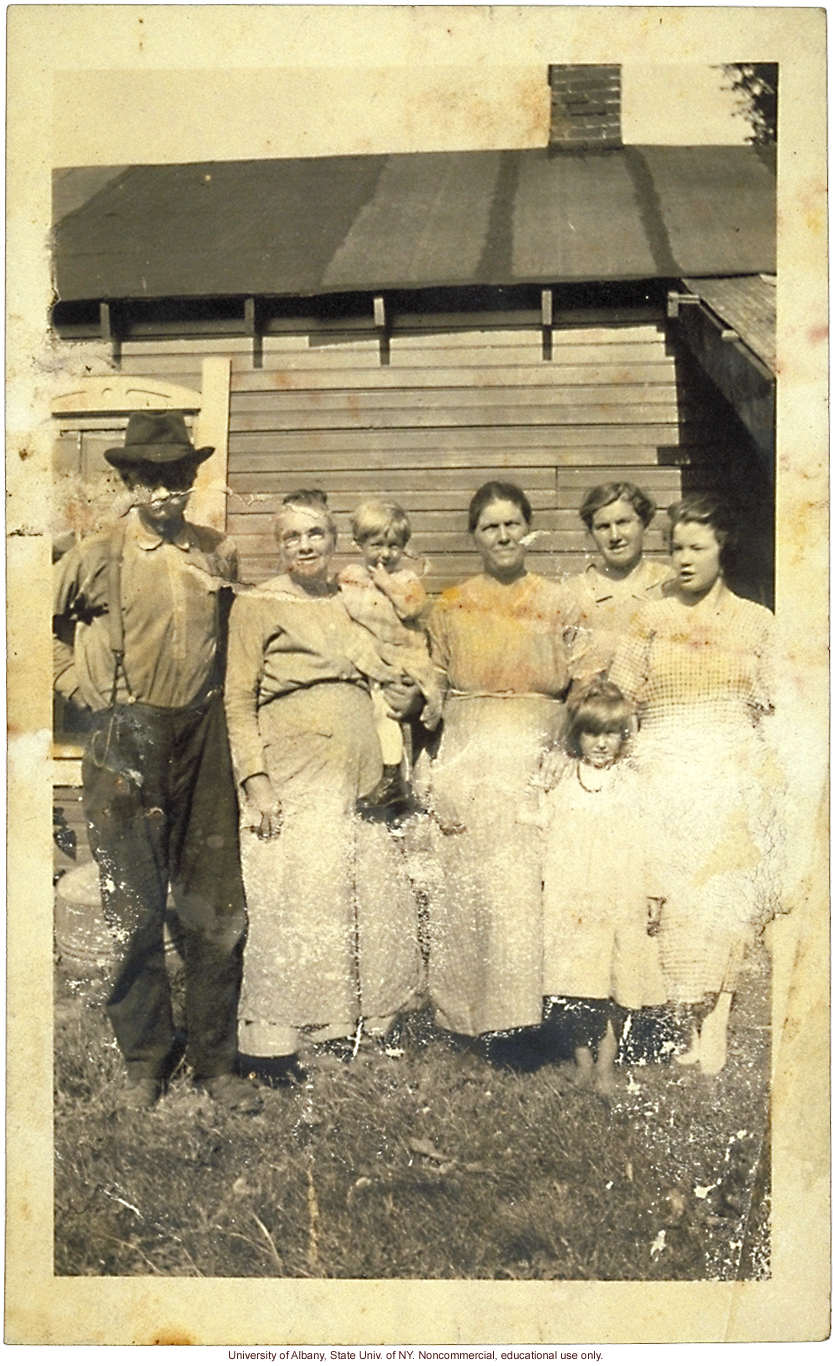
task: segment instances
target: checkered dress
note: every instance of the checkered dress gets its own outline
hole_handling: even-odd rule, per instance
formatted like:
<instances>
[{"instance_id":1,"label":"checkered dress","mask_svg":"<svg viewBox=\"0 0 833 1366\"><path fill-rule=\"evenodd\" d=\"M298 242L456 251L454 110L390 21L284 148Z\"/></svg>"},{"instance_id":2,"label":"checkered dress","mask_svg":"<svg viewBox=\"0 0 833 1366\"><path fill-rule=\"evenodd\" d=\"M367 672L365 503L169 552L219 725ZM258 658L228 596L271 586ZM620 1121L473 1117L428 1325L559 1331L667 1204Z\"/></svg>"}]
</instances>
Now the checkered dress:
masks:
<instances>
[{"instance_id":1,"label":"checkered dress","mask_svg":"<svg viewBox=\"0 0 833 1366\"><path fill-rule=\"evenodd\" d=\"M634 756L649 790L654 829L649 856L654 882L667 898L660 931L660 953L669 998L691 1003L714 991L732 990L747 943L777 900L774 794L778 778L762 735L761 718L771 710L770 679L772 616L765 608L737 597L724 588L718 595L691 607L675 595L646 605L634 620L632 631L617 651L609 678L638 705L641 723Z\"/></svg>"}]
</instances>

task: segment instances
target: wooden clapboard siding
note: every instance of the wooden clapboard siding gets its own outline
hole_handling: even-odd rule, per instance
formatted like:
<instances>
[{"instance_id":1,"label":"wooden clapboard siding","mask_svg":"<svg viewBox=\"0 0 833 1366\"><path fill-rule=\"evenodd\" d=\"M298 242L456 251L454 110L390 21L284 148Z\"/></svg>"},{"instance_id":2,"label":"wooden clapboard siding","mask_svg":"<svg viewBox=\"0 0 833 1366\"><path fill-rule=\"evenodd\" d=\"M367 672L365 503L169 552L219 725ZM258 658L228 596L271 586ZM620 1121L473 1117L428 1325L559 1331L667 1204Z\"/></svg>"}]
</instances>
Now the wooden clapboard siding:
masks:
<instances>
[{"instance_id":1,"label":"wooden clapboard siding","mask_svg":"<svg viewBox=\"0 0 833 1366\"><path fill-rule=\"evenodd\" d=\"M416 525L416 519L431 519L450 515L457 516L468 504L471 491L468 486L459 488L445 487L433 490L408 488L400 479L394 491L398 501L407 500L412 523ZM270 522L282 504L283 491L231 494L228 500L228 526L240 528L241 515L253 514ZM336 515L346 517L361 500L377 496L366 475L354 477L347 488L343 479L331 482L327 491L329 506ZM528 481L526 490L530 497L535 494L537 510L545 505L555 507L555 483L552 470L542 472L540 480ZM392 486L396 483L391 473L386 481ZM404 479L408 472L398 471Z\"/></svg>"},{"instance_id":2,"label":"wooden clapboard siding","mask_svg":"<svg viewBox=\"0 0 833 1366\"><path fill-rule=\"evenodd\" d=\"M470 494L468 471L449 471L456 479L444 478L441 488L415 488L416 479L413 472L406 470L388 471L386 478L387 492L401 501L406 500L415 526L417 519L440 517L446 512L457 513L467 508ZM589 487L586 469L582 467L554 469L549 467L542 470L517 471L518 478L531 475L524 486L538 514L545 506L554 508L552 525L557 525L564 519L575 527L575 515ZM350 471L335 475L328 488L329 504L334 513L347 515L359 501L376 495L367 474ZM228 497L228 526L238 526L241 514L273 517L282 503L284 484L277 491L233 492ZM662 510L678 496L680 488L680 470L674 466L651 469L651 489ZM597 482L645 479L645 469L638 466L629 467L595 466L592 478Z\"/></svg>"},{"instance_id":3,"label":"wooden clapboard siding","mask_svg":"<svg viewBox=\"0 0 833 1366\"><path fill-rule=\"evenodd\" d=\"M407 430L485 427L495 430L541 426L549 428L555 425L588 427L608 425L616 429L632 422L648 426L656 423L673 424L678 414L676 402L645 404L558 405L554 402L545 406L502 404L497 394L492 402L467 408L460 406L426 409L414 404L407 412ZM236 434L263 431L270 433L312 431L382 431L390 433L391 442L396 440L395 434L405 425L400 396L399 406L389 412L371 403L365 405L345 403L334 412L315 402L290 408L276 403L273 410L250 415L233 412L229 431L232 440ZM680 411L679 417L684 420L690 413Z\"/></svg>"},{"instance_id":4,"label":"wooden clapboard siding","mask_svg":"<svg viewBox=\"0 0 833 1366\"><path fill-rule=\"evenodd\" d=\"M487 327L480 317L473 322L460 321L443 328L440 321L424 330L405 330L398 321L389 340L389 360L384 369L436 368L518 365L541 366L542 340L540 327ZM260 344L263 373L307 370L315 374L328 369L379 370L379 333L371 327L347 329L344 323L297 322L293 332L263 335ZM231 358L233 374L252 370L253 340L248 336L212 338L167 337L143 340L124 340L121 344L122 369L141 374L197 373L202 355L220 354ZM657 325L622 326L607 340L606 363L657 363L667 358ZM592 350L599 347L599 327L565 327L552 333L553 360L568 364L592 364Z\"/></svg>"},{"instance_id":5,"label":"wooden clapboard siding","mask_svg":"<svg viewBox=\"0 0 833 1366\"><path fill-rule=\"evenodd\" d=\"M540 336L541 315L540 310L513 309L509 320L505 311L490 311L410 314L404 311L396 314L396 331L402 334L423 333L434 336L437 332L485 329L517 333L525 328L524 336ZM598 308L575 308L553 311L553 326L558 329L558 336L568 338L576 336L596 344L599 323L610 326L615 325L620 329L621 339L639 339L644 323L662 326L662 313L656 306L620 307L609 306L603 310L603 318Z\"/></svg>"},{"instance_id":6,"label":"wooden clapboard siding","mask_svg":"<svg viewBox=\"0 0 833 1366\"><path fill-rule=\"evenodd\" d=\"M397 371L381 369L378 376L339 370L324 374L308 372L235 376L235 414L274 414L276 407L291 410L304 400L313 405L316 412L330 410L338 413L346 406L352 413L358 404L370 411L401 408L405 394L410 402L425 408L476 408L482 405L524 406L668 404L676 401L676 386L673 366L663 362L662 367L605 366L602 374L601 367L548 365L535 370L525 367L440 371L429 369Z\"/></svg>"},{"instance_id":7,"label":"wooden clapboard siding","mask_svg":"<svg viewBox=\"0 0 833 1366\"><path fill-rule=\"evenodd\" d=\"M441 380L444 387L474 388L510 384L527 387L594 383L599 384L676 383L673 357L656 354L656 348L636 344L610 347L602 363L582 354L589 348L571 347L558 348L552 360L541 364L539 343L537 363L533 354L506 355L496 362L490 354L473 354L472 365L461 365L459 352L443 351L449 364L443 364ZM393 349L391 363L380 368L377 342L368 351L349 356L317 355L308 351L268 357L268 367L250 370L251 354L232 355L232 390L253 394L289 390L361 389L371 384L376 393L386 389L431 388L438 384L438 361L425 362L431 352L410 353L405 360ZM190 365L183 356L165 355L129 356L131 371L141 374L199 373L197 357ZM508 380L498 373L507 370Z\"/></svg>"},{"instance_id":8,"label":"wooden clapboard siding","mask_svg":"<svg viewBox=\"0 0 833 1366\"><path fill-rule=\"evenodd\" d=\"M574 426L568 422L562 426L553 423L545 427L523 424L513 430L496 424L449 427L385 429L329 430L290 432L233 432L231 444L241 472L252 469L282 469L281 455L319 453L323 459L344 451L347 467L352 468L363 451L371 458L375 452L383 468L391 452L423 454L427 451L447 452L449 464L459 463L469 451L488 452L490 460L512 463L505 455L513 448L538 453L538 460L558 464L571 461L570 451L584 451L573 458L590 465L587 448L604 448L607 463L618 462L617 452L621 452L621 463L656 463L656 449L661 446L701 446L708 443L709 431L701 425L672 423L663 424ZM636 447L655 454L641 461L634 453Z\"/></svg>"},{"instance_id":9,"label":"wooden clapboard siding","mask_svg":"<svg viewBox=\"0 0 833 1366\"><path fill-rule=\"evenodd\" d=\"M593 424L615 420L618 409L623 409L637 421L674 421L677 415L677 394L674 384L564 384L556 372L549 386L521 386L509 383L471 387L431 387L383 389L323 389L315 387L302 391L281 389L253 394L236 392L231 429L240 431L288 428L295 431L309 425L342 427L387 425L402 426L403 404L408 403L408 424L412 425L415 413L424 419L424 425L508 425L562 422Z\"/></svg>"},{"instance_id":10,"label":"wooden clapboard siding","mask_svg":"<svg viewBox=\"0 0 833 1366\"><path fill-rule=\"evenodd\" d=\"M541 347L541 320L539 311L513 310L509 313L462 312L415 315L397 314L393 322L393 341L402 346L424 346L433 351L438 337L466 337L472 345L500 345ZM553 346L580 344L598 345L600 326L615 329L617 342L639 342L664 337L664 324L658 310L610 310L579 310L554 315ZM310 316L268 319L263 332L265 349L297 351L334 343L359 343L378 334L370 313L362 318L314 318ZM237 333L208 336L202 323L189 335L188 323L180 322L160 329L154 336L126 335L122 345L136 354L152 354L158 350L173 354L228 355L252 348L249 336L242 331L242 318Z\"/></svg>"},{"instance_id":11,"label":"wooden clapboard siding","mask_svg":"<svg viewBox=\"0 0 833 1366\"><path fill-rule=\"evenodd\" d=\"M412 552L427 561L426 583L435 590L477 570L479 562L466 531L467 505L473 490L491 476L519 483L527 490L536 512L529 566L552 576L577 571L586 564L591 546L576 511L586 490L603 477L637 478L664 505L680 494L679 466L696 460L709 439L701 408L680 398L674 357L656 317L610 319L584 315L576 326L555 327L546 360L540 327L523 315L514 327L501 320L439 318L396 318L384 365L376 337L323 331L264 336L259 368L236 349L231 370L228 528L239 546L244 577L256 582L275 573L276 559L272 522L283 495L298 486L325 487L340 530L339 563L350 556L349 511L362 499L383 493L401 502L412 516ZM650 530L647 552L662 554L661 531ZM576 471L577 481L560 482L566 470Z\"/></svg>"},{"instance_id":12,"label":"wooden clapboard siding","mask_svg":"<svg viewBox=\"0 0 833 1366\"><path fill-rule=\"evenodd\" d=\"M679 366L664 324L651 309L556 314L548 350L535 312L395 315L384 339L368 319L271 318L262 336L127 338L121 345L121 370L197 387L203 355L226 355L231 360L227 528L239 545L243 579L257 583L277 572L272 521L284 495L295 487L324 487L340 529L339 564L351 556L349 513L359 501L384 494L402 503L413 517L412 553L427 563L426 583L434 591L479 568L466 531L467 504L476 486L490 478L503 478L526 488L535 509L535 540L528 564L549 576L578 571L586 564L592 547L577 514L581 501L593 484L616 478L636 481L654 496L661 510L681 494L683 470L689 487L715 457L717 437L697 375ZM661 517L645 541L648 554L662 555Z\"/></svg>"}]
</instances>

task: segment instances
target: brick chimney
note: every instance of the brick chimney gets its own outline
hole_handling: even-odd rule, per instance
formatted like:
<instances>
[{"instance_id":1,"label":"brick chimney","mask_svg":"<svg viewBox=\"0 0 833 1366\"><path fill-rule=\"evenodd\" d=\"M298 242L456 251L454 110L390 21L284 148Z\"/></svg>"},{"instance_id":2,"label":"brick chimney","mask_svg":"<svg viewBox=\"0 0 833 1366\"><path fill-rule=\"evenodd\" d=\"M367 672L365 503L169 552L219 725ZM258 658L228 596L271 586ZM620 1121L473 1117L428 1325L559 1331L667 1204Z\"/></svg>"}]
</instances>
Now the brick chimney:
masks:
<instances>
[{"instance_id":1,"label":"brick chimney","mask_svg":"<svg viewBox=\"0 0 833 1366\"><path fill-rule=\"evenodd\" d=\"M550 65L548 71L551 96L550 147L565 149L600 149L622 146L620 111L621 107L621 67L617 65Z\"/></svg>"}]
</instances>

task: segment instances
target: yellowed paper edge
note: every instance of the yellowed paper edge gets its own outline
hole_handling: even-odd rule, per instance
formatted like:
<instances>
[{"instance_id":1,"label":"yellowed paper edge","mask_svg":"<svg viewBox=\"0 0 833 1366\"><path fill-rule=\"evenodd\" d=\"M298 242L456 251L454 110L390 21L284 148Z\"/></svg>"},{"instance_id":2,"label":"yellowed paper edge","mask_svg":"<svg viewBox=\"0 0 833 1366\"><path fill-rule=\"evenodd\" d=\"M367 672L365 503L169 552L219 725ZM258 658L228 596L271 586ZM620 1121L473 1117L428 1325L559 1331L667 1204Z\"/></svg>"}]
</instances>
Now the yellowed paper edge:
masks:
<instances>
[{"instance_id":1,"label":"yellowed paper edge","mask_svg":"<svg viewBox=\"0 0 833 1366\"><path fill-rule=\"evenodd\" d=\"M590 7L163 7L54 5L10 7L8 14L7 394L9 699L9 840L6 1340L11 1343L378 1343L780 1341L820 1339L827 1333L829 1291L827 869L826 811L818 791L827 738L826 611L827 554L825 13L817 9ZM709 1284L213 1281L52 1277L51 997L52 939L50 814L49 563L50 394L57 380L45 328L50 296L48 239L53 138L50 110L53 75L99 69L123 71L126 99L133 69L173 66L207 69L405 64L506 66L565 61L723 62L743 58L780 63L778 406L778 602L787 643L796 665L795 764L806 776L805 828L812 828L815 859L800 912L782 926L775 949L773 1276L769 1282ZM156 160L166 132L161 124L152 129Z\"/></svg>"}]
</instances>

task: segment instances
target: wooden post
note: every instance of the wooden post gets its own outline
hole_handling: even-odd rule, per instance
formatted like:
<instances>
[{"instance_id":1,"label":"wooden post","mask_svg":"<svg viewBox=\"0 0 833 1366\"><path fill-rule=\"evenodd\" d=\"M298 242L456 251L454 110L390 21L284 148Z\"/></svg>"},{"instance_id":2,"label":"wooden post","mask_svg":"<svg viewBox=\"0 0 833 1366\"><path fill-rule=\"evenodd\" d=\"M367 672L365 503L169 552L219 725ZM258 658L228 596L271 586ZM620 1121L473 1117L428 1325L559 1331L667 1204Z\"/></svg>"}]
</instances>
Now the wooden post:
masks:
<instances>
[{"instance_id":1,"label":"wooden post","mask_svg":"<svg viewBox=\"0 0 833 1366\"><path fill-rule=\"evenodd\" d=\"M99 308L100 332L102 340L110 343L112 358L115 365L120 364L121 354L121 343L116 328L114 311L109 303L105 301L100 301Z\"/></svg>"},{"instance_id":2,"label":"wooden post","mask_svg":"<svg viewBox=\"0 0 833 1366\"><path fill-rule=\"evenodd\" d=\"M210 526L225 533L227 513L228 443L231 362L228 357L204 357L202 364L202 405L194 426L194 444L198 447L213 445L214 453L199 468L188 512L189 519L199 524Z\"/></svg>"},{"instance_id":3,"label":"wooden post","mask_svg":"<svg viewBox=\"0 0 833 1366\"><path fill-rule=\"evenodd\" d=\"M257 369L262 368L263 360L263 350L262 333L260 329L258 302L253 296L245 299L244 310L244 319L246 335L252 338L252 360L253 368Z\"/></svg>"},{"instance_id":4,"label":"wooden post","mask_svg":"<svg viewBox=\"0 0 833 1366\"><path fill-rule=\"evenodd\" d=\"M697 295L672 290L668 292L667 301L667 316L670 320L679 318L679 310L681 304L698 304L700 301Z\"/></svg>"},{"instance_id":5,"label":"wooden post","mask_svg":"<svg viewBox=\"0 0 833 1366\"><path fill-rule=\"evenodd\" d=\"M386 366L390 364L390 342L389 321L387 317L384 296L376 295L373 300L374 325L378 329L380 365Z\"/></svg>"},{"instance_id":6,"label":"wooden post","mask_svg":"<svg viewBox=\"0 0 833 1366\"><path fill-rule=\"evenodd\" d=\"M553 289L543 289L541 293L542 339L542 361L552 361L553 300Z\"/></svg>"}]
</instances>

